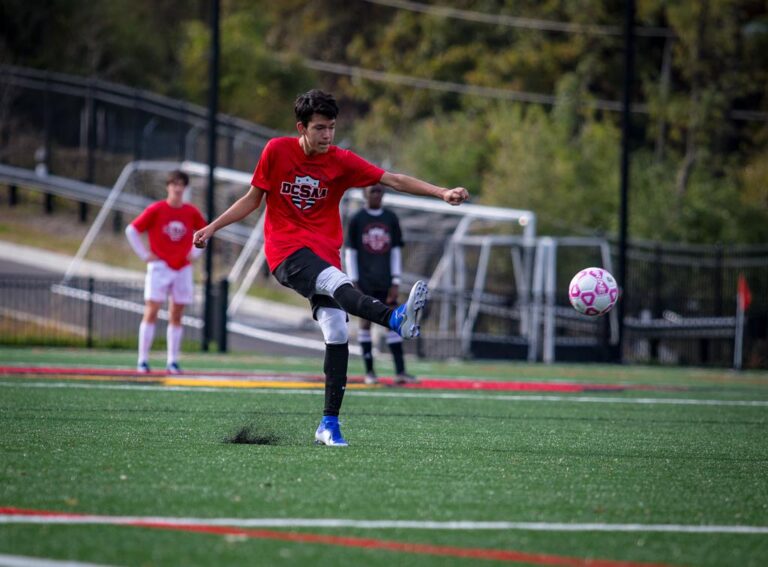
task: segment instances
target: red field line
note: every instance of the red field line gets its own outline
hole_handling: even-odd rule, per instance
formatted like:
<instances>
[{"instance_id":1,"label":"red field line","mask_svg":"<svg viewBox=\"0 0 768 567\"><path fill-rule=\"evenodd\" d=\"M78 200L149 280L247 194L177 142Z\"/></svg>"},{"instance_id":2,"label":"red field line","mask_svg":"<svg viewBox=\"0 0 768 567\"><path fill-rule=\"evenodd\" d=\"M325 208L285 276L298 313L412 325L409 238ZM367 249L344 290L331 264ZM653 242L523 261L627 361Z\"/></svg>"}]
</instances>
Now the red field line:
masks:
<instances>
[{"instance_id":1,"label":"red field line","mask_svg":"<svg viewBox=\"0 0 768 567\"><path fill-rule=\"evenodd\" d=\"M79 375L114 377L164 377L169 374L163 370L158 370L147 373L140 373L132 369L73 367L15 366L0 366L0 375L62 375L66 376ZM201 376L232 377L239 377L246 378L253 377L261 379L264 375L269 377L276 376L275 372L262 371L244 372L233 371L229 372L223 371L191 371L183 374L188 377ZM307 380L321 379L313 375L284 373L280 379L293 378Z\"/></svg>"},{"instance_id":2,"label":"red field line","mask_svg":"<svg viewBox=\"0 0 768 567\"><path fill-rule=\"evenodd\" d=\"M409 389L477 391L506 391L529 392L569 393L643 391L679 391L687 388L659 386L568 382L479 380L457 378L426 378L415 383L399 386ZM136 380L144 382L155 382L167 376L167 372L157 371L147 374L138 374L135 370L89 368L0 366L0 375L17 375L54 377L59 376L71 379L84 378L97 379L101 377L108 379L122 378L127 381ZM324 378L320 376L301 374L265 372L200 372L190 371L183 374L183 378L192 379L199 377L214 377L240 379L246 382L250 380L273 381L288 381L322 383ZM381 384L385 386L395 386L393 378L381 378ZM353 384L362 383L362 377L354 376L348 380Z\"/></svg>"},{"instance_id":3,"label":"red field line","mask_svg":"<svg viewBox=\"0 0 768 567\"><path fill-rule=\"evenodd\" d=\"M117 524L135 527L242 537L334 546L426 555L466 558L559 567L670 567L665 564L583 558L567 556L496 549L447 546L410 543L382 539L290 532L256 529L245 529L225 526L169 523L138 520L132 520ZM65 518L82 518L88 515L29 510L8 507L0 509L0 514Z\"/></svg>"}]
</instances>

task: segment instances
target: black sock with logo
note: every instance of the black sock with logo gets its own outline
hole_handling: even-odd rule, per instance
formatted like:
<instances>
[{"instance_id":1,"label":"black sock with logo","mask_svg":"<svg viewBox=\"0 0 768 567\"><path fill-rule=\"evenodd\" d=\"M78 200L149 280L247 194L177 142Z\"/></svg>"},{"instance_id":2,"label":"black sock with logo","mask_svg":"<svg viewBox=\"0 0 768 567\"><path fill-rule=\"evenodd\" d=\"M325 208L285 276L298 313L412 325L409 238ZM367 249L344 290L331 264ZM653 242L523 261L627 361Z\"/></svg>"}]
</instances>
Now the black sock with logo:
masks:
<instances>
[{"instance_id":1,"label":"black sock with logo","mask_svg":"<svg viewBox=\"0 0 768 567\"><path fill-rule=\"evenodd\" d=\"M323 416L338 416L343 399L347 382L347 373L349 353L349 347L347 342L343 344L326 344L324 365L325 381L325 404Z\"/></svg>"},{"instance_id":2,"label":"black sock with logo","mask_svg":"<svg viewBox=\"0 0 768 567\"><path fill-rule=\"evenodd\" d=\"M389 343L389 347L392 354L395 368L397 374L402 374L405 372L405 368L402 342L392 342L394 343Z\"/></svg>"},{"instance_id":3,"label":"black sock with logo","mask_svg":"<svg viewBox=\"0 0 768 567\"><path fill-rule=\"evenodd\" d=\"M339 287L333 294L334 298L342 308L351 315L356 316L389 328L389 321L393 308L370 296L364 294L358 289L350 284L346 284Z\"/></svg>"}]
</instances>

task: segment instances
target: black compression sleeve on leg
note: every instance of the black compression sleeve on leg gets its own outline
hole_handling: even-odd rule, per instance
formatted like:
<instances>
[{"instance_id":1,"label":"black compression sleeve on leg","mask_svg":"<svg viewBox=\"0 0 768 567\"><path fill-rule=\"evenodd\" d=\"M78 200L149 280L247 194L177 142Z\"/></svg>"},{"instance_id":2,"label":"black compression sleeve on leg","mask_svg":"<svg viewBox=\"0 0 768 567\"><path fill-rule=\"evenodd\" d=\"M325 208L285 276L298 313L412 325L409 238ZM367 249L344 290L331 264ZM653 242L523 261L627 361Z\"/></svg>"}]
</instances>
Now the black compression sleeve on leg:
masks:
<instances>
[{"instance_id":1,"label":"black compression sleeve on leg","mask_svg":"<svg viewBox=\"0 0 768 567\"><path fill-rule=\"evenodd\" d=\"M388 344L392 354L396 373L401 374L405 372L405 368L402 342L396 342Z\"/></svg>"},{"instance_id":2,"label":"black compression sleeve on leg","mask_svg":"<svg viewBox=\"0 0 768 567\"><path fill-rule=\"evenodd\" d=\"M334 298L341 307L349 314L360 317L383 326L389 329L389 321L393 308L387 306L378 300L370 296L364 294L358 289L350 284L346 284L339 287L334 294Z\"/></svg>"},{"instance_id":3,"label":"black compression sleeve on leg","mask_svg":"<svg viewBox=\"0 0 768 567\"><path fill-rule=\"evenodd\" d=\"M347 373L349 353L349 347L347 342L343 344L326 344L324 366L325 380L325 404L323 416L338 416L342 403L347 381Z\"/></svg>"},{"instance_id":4,"label":"black compression sleeve on leg","mask_svg":"<svg viewBox=\"0 0 768 567\"><path fill-rule=\"evenodd\" d=\"M372 341L359 341L360 346L363 354L363 358L366 371L369 374L374 372L373 356L372 349Z\"/></svg>"}]
</instances>

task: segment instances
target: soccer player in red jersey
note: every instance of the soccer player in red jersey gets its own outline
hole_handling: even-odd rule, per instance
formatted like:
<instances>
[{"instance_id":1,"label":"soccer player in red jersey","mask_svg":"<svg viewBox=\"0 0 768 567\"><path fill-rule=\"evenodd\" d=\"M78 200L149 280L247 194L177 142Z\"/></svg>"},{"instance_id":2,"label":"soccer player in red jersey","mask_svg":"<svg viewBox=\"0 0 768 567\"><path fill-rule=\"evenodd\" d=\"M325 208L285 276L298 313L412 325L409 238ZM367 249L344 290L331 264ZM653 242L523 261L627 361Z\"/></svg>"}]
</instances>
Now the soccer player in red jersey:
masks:
<instances>
[{"instance_id":1,"label":"soccer player in red jersey","mask_svg":"<svg viewBox=\"0 0 768 567\"><path fill-rule=\"evenodd\" d=\"M167 178L167 199L150 204L126 229L126 235L133 250L148 265L145 281L145 309L139 329L138 372L146 373L150 371L148 357L154 337L157 318L160 307L169 297L169 319L167 327L167 371L175 375L181 372L178 362L183 332L181 321L185 307L193 301L193 271L190 261L200 256L202 251L192 246L193 232L206 225L206 221L196 207L183 201L183 195L190 179L183 171L172 171ZM140 234L147 231L150 249L146 250Z\"/></svg>"},{"instance_id":2,"label":"soccer player in red jersey","mask_svg":"<svg viewBox=\"0 0 768 567\"><path fill-rule=\"evenodd\" d=\"M377 323L408 339L419 336L419 319L427 299L427 285L420 281L414 285L405 304L393 308L361 292L341 269L342 230L339 205L344 192L350 188L382 184L399 191L415 195L437 197L452 205L459 205L470 196L465 188L442 188L410 176L387 172L349 151L333 145L338 107L333 96L317 89L298 96L294 107L299 137L276 137L267 143L256 167L249 191L210 224L194 234L194 245L202 248L216 231L247 216L260 206L262 199L266 200L264 235L266 260L272 273L280 283L308 298L326 344L324 371L326 380L323 418L315 433L316 443L333 446L346 446L347 442L341 434L338 419L347 380L348 355L348 313Z\"/></svg>"}]
</instances>

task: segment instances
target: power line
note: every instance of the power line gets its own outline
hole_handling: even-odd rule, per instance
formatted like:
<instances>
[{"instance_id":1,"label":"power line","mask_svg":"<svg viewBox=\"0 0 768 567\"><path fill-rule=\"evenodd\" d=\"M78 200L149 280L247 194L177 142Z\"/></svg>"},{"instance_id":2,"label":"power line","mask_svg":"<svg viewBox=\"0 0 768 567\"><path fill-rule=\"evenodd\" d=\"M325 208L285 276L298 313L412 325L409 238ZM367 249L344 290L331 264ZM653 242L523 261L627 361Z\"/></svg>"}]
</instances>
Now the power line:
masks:
<instances>
[{"instance_id":1,"label":"power line","mask_svg":"<svg viewBox=\"0 0 768 567\"><path fill-rule=\"evenodd\" d=\"M567 98L554 95L513 90L429 79L374 70L343 64L303 58L302 62L305 67L315 70L378 82L401 85L414 88L519 102L549 105L565 102ZM579 106L613 112L621 112L622 102L603 99L587 99L580 101ZM768 122L768 112L743 110L734 110L729 113L731 119L747 122ZM648 104L632 104L630 111L637 114L650 114Z\"/></svg>"},{"instance_id":2,"label":"power line","mask_svg":"<svg viewBox=\"0 0 768 567\"><path fill-rule=\"evenodd\" d=\"M370 3L388 7L466 21L526 29L567 33L577 33L591 35L620 36L624 33L621 26L615 26L592 24L585 24L517 17L501 14L491 14L442 6L425 4L408 0L364 0ZM670 38L676 37L674 32L668 28L658 27L634 27L635 36Z\"/></svg>"},{"instance_id":3,"label":"power line","mask_svg":"<svg viewBox=\"0 0 768 567\"><path fill-rule=\"evenodd\" d=\"M308 59L304 59L303 64L310 69L374 81L401 85L421 89L431 90L521 102L553 105L565 99L552 95L480 86L421 78L367 69L348 65ZM592 108L611 111L621 111L621 103L617 101L594 99L596 100L585 100L582 105ZM647 104L632 105L632 112L648 114Z\"/></svg>"}]
</instances>

